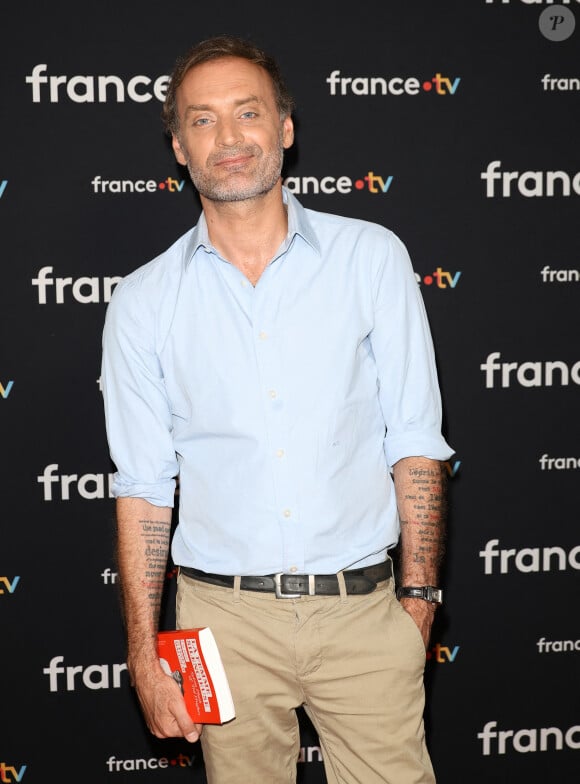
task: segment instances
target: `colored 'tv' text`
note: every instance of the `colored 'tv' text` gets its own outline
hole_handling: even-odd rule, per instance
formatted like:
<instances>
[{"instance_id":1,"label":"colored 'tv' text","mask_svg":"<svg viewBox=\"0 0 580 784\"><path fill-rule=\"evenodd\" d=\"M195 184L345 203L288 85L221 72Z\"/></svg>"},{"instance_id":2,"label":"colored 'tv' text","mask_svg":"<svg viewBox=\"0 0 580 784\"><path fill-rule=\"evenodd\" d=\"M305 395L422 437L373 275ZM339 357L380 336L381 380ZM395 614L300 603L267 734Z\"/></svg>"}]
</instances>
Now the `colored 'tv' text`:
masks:
<instances>
[{"instance_id":1,"label":"colored 'tv' text","mask_svg":"<svg viewBox=\"0 0 580 784\"><path fill-rule=\"evenodd\" d=\"M27 768L27 765L23 765L17 770L16 766L11 766L4 762L0 762L0 782L4 783L18 782L22 781L25 772Z\"/></svg>"},{"instance_id":2,"label":"colored 'tv' text","mask_svg":"<svg viewBox=\"0 0 580 784\"><path fill-rule=\"evenodd\" d=\"M4 594L5 592L3 585L6 587L8 593L12 594L15 590L18 583L20 579L20 576L16 576L10 581L8 577L4 576L0 576L0 594Z\"/></svg>"},{"instance_id":3,"label":"colored 'tv' text","mask_svg":"<svg viewBox=\"0 0 580 784\"><path fill-rule=\"evenodd\" d=\"M11 380L4 386L1 382L0 385L0 396L4 399L8 398L8 397L15 381Z\"/></svg>"}]
</instances>

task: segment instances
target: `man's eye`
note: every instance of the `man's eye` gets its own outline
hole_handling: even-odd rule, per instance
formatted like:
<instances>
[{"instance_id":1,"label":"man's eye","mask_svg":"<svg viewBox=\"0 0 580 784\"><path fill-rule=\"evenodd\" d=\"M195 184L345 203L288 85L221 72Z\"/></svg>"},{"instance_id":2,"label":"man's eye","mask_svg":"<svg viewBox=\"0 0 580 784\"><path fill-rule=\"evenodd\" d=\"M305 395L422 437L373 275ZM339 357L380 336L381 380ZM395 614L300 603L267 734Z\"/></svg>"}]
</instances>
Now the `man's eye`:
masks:
<instances>
[{"instance_id":1,"label":"man's eye","mask_svg":"<svg viewBox=\"0 0 580 784\"><path fill-rule=\"evenodd\" d=\"M203 126L209 124L210 121L209 118L199 118L193 121L193 125L196 126Z\"/></svg>"},{"instance_id":2,"label":"man's eye","mask_svg":"<svg viewBox=\"0 0 580 784\"><path fill-rule=\"evenodd\" d=\"M257 116L257 113L253 111L246 111L240 116L245 119L251 119Z\"/></svg>"}]
</instances>

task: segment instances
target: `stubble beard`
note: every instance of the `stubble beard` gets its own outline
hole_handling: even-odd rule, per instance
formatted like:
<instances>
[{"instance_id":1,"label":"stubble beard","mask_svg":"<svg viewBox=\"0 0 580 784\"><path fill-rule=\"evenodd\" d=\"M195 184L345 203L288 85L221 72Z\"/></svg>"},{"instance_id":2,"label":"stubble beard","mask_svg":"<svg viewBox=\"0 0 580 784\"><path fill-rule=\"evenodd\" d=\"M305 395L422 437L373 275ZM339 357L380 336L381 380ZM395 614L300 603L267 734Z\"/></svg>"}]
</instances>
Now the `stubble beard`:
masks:
<instances>
[{"instance_id":1,"label":"stubble beard","mask_svg":"<svg viewBox=\"0 0 580 784\"><path fill-rule=\"evenodd\" d=\"M280 178L282 167L284 150L282 140L282 132L280 132L278 143L275 148L266 154L258 145L241 145L237 147L228 149L227 154L216 154L209 157L205 167L194 166L189 157L187 159L187 168L192 181L199 194L209 200L217 202L233 202L254 199L271 191ZM257 164L255 171L249 178L243 176L237 177L235 175L218 182L210 173L213 166L221 160L238 155L250 155Z\"/></svg>"}]
</instances>

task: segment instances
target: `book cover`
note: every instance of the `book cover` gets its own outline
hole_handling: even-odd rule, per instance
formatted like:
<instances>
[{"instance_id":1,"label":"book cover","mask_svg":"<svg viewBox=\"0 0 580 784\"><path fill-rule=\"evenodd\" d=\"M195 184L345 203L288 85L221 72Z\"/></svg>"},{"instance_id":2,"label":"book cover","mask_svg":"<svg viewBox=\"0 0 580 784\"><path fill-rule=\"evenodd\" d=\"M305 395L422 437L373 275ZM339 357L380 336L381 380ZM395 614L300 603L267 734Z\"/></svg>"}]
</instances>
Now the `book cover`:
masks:
<instances>
[{"instance_id":1,"label":"book cover","mask_svg":"<svg viewBox=\"0 0 580 784\"><path fill-rule=\"evenodd\" d=\"M188 711L194 722L202 724L220 724L235 718L235 709L227 677L213 633L209 627L191 629L164 631L158 632L158 653L161 665L165 672L176 680L182 691Z\"/></svg>"}]
</instances>

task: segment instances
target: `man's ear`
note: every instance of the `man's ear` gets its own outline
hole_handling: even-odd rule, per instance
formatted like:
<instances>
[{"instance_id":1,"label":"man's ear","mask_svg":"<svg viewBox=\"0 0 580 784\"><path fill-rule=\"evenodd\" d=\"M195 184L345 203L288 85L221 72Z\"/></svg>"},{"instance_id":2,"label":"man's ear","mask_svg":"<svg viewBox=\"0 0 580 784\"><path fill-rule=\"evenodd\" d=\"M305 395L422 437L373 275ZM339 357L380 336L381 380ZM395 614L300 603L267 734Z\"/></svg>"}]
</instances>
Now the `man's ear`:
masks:
<instances>
[{"instance_id":1,"label":"man's ear","mask_svg":"<svg viewBox=\"0 0 580 784\"><path fill-rule=\"evenodd\" d=\"M292 119L289 115L283 121L283 133L282 137L284 149L289 149L292 145L294 141L294 127Z\"/></svg>"},{"instance_id":2,"label":"man's ear","mask_svg":"<svg viewBox=\"0 0 580 784\"><path fill-rule=\"evenodd\" d=\"M182 149L181 145L177 136L174 133L172 136L172 147L176 158L179 164L183 165L187 165L187 158Z\"/></svg>"}]
</instances>

